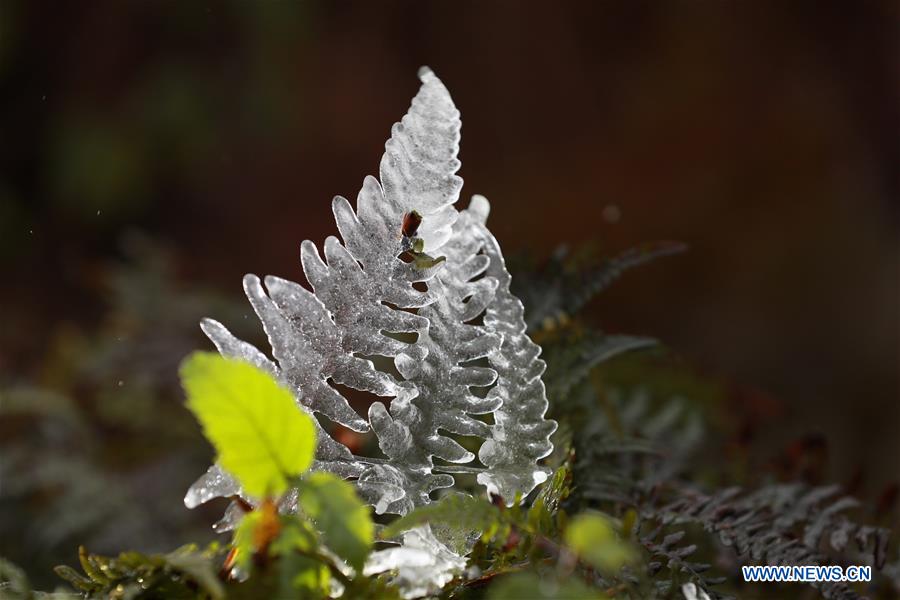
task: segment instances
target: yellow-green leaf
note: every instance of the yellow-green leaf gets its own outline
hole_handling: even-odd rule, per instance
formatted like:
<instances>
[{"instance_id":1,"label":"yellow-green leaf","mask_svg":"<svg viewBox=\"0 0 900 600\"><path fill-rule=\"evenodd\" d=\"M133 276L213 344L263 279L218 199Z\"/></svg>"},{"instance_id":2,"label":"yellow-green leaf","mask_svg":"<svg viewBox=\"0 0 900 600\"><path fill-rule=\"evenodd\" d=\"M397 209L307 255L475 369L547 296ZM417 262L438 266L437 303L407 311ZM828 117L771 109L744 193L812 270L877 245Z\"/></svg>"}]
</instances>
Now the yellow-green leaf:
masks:
<instances>
[{"instance_id":1,"label":"yellow-green leaf","mask_svg":"<svg viewBox=\"0 0 900 600\"><path fill-rule=\"evenodd\" d=\"M202 425L204 434L216 450L220 466L235 477L247 494L257 497L282 494L288 487L288 479L306 471L313 460L316 441L313 419L297 405L291 393L264 371L246 362L227 359L216 354L199 352L193 354L182 363L180 374L187 396L187 405Z\"/></svg>"},{"instance_id":2,"label":"yellow-green leaf","mask_svg":"<svg viewBox=\"0 0 900 600\"><path fill-rule=\"evenodd\" d=\"M575 516L569 523L565 532L565 542L578 556L595 567L606 573L615 573L624 565L634 560L635 556L634 548L626 541L619 538L616 533L616 529L610 519L598 513L586 512Z\"/></svg>"},{"instance_id":3,"label":"yellow-green leaf","mask_svg":"<svg viewBox=\"0 0 900 600\"><path fill-rule=\"evenodd\" d=\"M322 533L325 543L330 549L357 569L361 569L374 541L374 528L369 509L357 496L351 485L330 473L316 472L305 478L300 488L299 503L304 513L314 521L317 527Z\"/></svg>"}]
</instances>

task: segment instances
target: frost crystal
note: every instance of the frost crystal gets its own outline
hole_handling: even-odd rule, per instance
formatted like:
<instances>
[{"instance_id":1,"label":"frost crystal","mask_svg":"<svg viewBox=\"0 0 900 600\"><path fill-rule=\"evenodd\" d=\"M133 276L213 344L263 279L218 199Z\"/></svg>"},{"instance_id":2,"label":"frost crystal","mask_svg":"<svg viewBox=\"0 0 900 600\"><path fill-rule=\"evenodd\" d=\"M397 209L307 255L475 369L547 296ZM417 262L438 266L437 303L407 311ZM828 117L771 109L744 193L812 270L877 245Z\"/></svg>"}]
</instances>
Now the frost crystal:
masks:
<instances>
[{"instance_id":1,"label":"frost crystal","mask_svg":"<svg viewBox=\"0 0 900 600\"><path fill-rule=\"evenodd\" d=\"M338 195L331 203L341 238L327 237L322 254L310 240L301 244L301 263L312 290L278 277L244 276L245 291L268 336L274 361L215 321L205 319L200 326L223 355L246 360L268 371L293 391L300 407L357 432L373 431L384 457L355 456L317 422L319 439L314 469L327 470L354 481L360 495L380 513L402 514L431 501L432 492L455 485L454 472L476 473L478 482L510 503L546 479L547 471L536 463L553 449L549 439L557 424L544 418L547 407L540 348L526 336L522 303L509 290L510 279L498 244L485 225L490 205L479 195L460 213L455 207L463 181L457 176L460 116L442 82L425 67L420 71L421 87L401 122L394 125L380 164L380 181L366 177L354 207ZM395 571L407 597L415 597L441 586L465 566L465 560L442 544L427 525L405 533L402 546L373 553L367 572ZM244 496L232 477L215 465L189 489L184 502L191 508L216 497ZM388 403L374 402L363 419L333 383L384 397ZM482 465L454 466L477 458L454 435L484 440L477 455ZM241 515L234 503L216 529L227 531ZM375 367L372 357L391 357L397 370L392 373ZM285 498L281 509L292 510L292 500Z\"/></svg>"}]
</instances>

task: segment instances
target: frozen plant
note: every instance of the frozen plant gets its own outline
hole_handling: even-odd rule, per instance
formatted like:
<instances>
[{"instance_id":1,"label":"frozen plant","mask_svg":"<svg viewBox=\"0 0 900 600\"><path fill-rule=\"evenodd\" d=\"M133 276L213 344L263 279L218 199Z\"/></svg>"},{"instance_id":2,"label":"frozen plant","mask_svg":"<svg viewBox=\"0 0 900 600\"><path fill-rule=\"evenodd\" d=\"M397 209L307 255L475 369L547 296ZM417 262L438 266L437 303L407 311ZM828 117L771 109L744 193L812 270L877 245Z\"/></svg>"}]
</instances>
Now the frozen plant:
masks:
<instances>
[{"instance_id":1,"label":"frozen plant","mask_svg":"<svg viewBox=\"0 0 900 600\"><path fill-rule=\"evenodd\" d=\"M544 418L547 407L540 348L527 337L522 303L509 291L510 278L499 245L485 225L490 206L485 198L475 195L465 211L455 208L463 181L457 176L460 115L442 82L426 67L419 72L422 84L407 114L393 128L380 164L380 180L366 176L354 208L346 198L336 196L331 204L341 238L327 237L322 254L311 240L301 243L301 265L312 290L278 277L244 276L244 290L263 325L272 348L272 358L235 336L214 319L203 320L202 329L224 356L246 360L268 371L293 392L298 404L311 413L357 432L374 432L383 457L356 456L318 424L318 445L314 469L330 471L355 482L358 492L379 513L403 514L432 501L434 491L455 486L454 473L473 473L486 489L510 504L547 479L547 470L537 463L553 450L549 439L557 424ZM466 565L464 558L448 549L426 525L404 533L403 545L374 553L365 572L396 571L409 596L420 595L440 586ZM228 473L215 465L189 489L184 502L191 508L216 497L245 496ZM373 402L364 419L332 383L381 396L386 402ZM221 531L231 529L242 511L235 501L217 527ZM454 435L484 440L477 455L463 447ZM395 373L377 368L371 359L376 356L393 358ZM281 509L294 510L295 502L288 494Z\"/></svg>"}]
</instances>

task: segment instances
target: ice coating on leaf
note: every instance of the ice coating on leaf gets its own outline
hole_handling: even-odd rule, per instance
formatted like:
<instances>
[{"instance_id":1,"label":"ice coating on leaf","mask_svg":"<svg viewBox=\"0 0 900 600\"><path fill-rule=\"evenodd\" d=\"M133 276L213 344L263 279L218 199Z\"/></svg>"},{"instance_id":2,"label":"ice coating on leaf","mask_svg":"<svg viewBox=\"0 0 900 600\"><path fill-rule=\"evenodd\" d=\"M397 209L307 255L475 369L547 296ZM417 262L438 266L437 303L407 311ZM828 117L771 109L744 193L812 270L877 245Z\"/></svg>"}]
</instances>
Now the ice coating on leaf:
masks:
<instances>
[{"instance_id":1,"label":"ice coating on leaf","mask_svg":"<svg viewBox=\"0 0 900 600\"><path fill-rule=\"evenodd\" d=\"M216 465L212 465L205 474L198 479L189 489L184 499L185 505L189 508L194 508L214 498L240 495L241 491L240 487L233 477Z\"/></svg>"},{"instance_id":2,"label":"ice coating on leaf","mask_svg":"<svg viewBox=\"0 0 900 600\"><path fill-rule=\"evenodd\" d=\"M252 498L245 498L242 494L242 501L232 500L229 504L222 518L213 525L213 530L217 533L224 533L234 530L238 525L240 521L250 508L256 508L259 502ZM295 488L282 496L278 503L278 511L282 514L292 514L297 512L297 508L298 494Z\"/></svg>"},{"instance_id":3,"label":"ice coating on leaf","mask_svg":"<svg viewBox=\"0 0 900 600\"><path fill-rule=\"evenodd\" d=\"M366 431L369 425L329 381L390 398L399 408L419 393L414 384L394 381L390 375L376 370L367 356L406 357L411 360L424 360L429 346L401 341L394 334L427 332L429 319L404 309L421 309L437 300L433 290L419 291L412 284L431 280L442 266L427 268L400 260L402 215L415 210L425 219L417 234L430 252L438 249L447 239L458 214L452 204L457 200L462 181L457 175L460 116L443 84L427 68L419 72L422 84L407 114L393 127L379 168L383 186L374 177L366 177L358 195L356 212L340 195L333 200L332 207L343 244L336 236L325 239L322 256L310 240L301 244L301 263L313 292L287 280L267 276L264 286L257 276L245 276L244 289L266 331L277 365L252 345L237 339L222 324L206 319L201 326L223 355L244 359L267 370L294 391L299 404L355 431ZM376 507L398 510L411 502L401 502L397 489L408 490L384 480L387 471L375 469L352 456L348 449L331 438L317 422L318 446L314 469L329 470L345 478L366 475L361 484ZM418 465L396 468L391 477L424 478L416 493L425 495L436 487L452 486L453 478L445 475L430 477ZM194 486L207 486L202 497L207 499L230 492L229 481L212 488L202 480ZM388 448L398 440L384 441ZM382 432L399 429L388 426Z\"/></svg>"},{"instance_id":4,"label":"ice coating on leaf","mask_svg":"<svg viewBox=\"0 0 900 600\"><path fill-rule=\"evenodd\" d=\"M370 361L358 358L343 350L341 333L315 295L298 284L276 277L266 277L267 295L259 279L252 274L244 277L244 288L269 338L273 353L283 377L290 385L303 405L355 431L366 432L369 425L350 406L348 401L326 382L330 378L339 383L381 395L391 395L396 386L389 376L376 370Z\"/></svg>"},{"instance_id":5,"label":"ice coating on leaf","mask_svg":"<svg viewBox=\"0 0 900 600\"><path fill-rule=\"evenodd\" d=\"M479 449L479 458L489 469L478 475L477 481L488 488L489 493L498 494L510 504L518 493L527 494L547 478L549 471L537 465L537 461L551 453L553 446L549 439L557 426L556 422L543 418L549 405L541 376L547 366L539 357L541 350L525 333L524 306L510 291L511 274L507 271L499 244L484 225L489 209L488 200L481 196L474 196L469 211L479 218L482 225L480 229L484 245L484 254L490 262L485 273L499 282L493 301L487 308L484 319L486 327L502 337L502 345L488 356L490 364L499 374L497 385L489 391L487 398L496 400L500 406L494 413L494 424L491 428L490 437Z\"/></svg>"},{"instance_id":6,"label":"ice coating on leaf","mask_svg":"<svg viewBox=\"0 0 900 600\"><path fill-rule=\"evenodd\" d=\"M402 514L431 501L432 492L455 485L454 472L478 472L478 481L511 502L517 492L527 493L547 476L536 462L551 451L549 436L557 425L543 418L547 407L538 348L525 334L522 305L509 291L509 279L498 244L485 227L488 201L476 196L464 212L454 208L463 181L457 176L460 116L443 84L427 68L420 72L422 84L407 114L393 127L380 164L380 180L366 176L354 207L344 197L334 197L332 207L340 237L329 236L320 247L308 240L301 243L300 262L311 290L279 277L244 276L244 289L271 344L272 358L231 334L222 324L206 318L200 326L223 355L251 362L270 373L294 393L298 406L357 432L373 431L386 458L354 456L348 448L331 438L316 418L318 445L312 469L328 471L354 481L358 494L379 513ZM402 546L372 553L365 573L393 571L405 597L423 596L440 588L465 567L465 559L447 547L426 524L404 533ZM185 502L191 508L218 496L240 497L252 506L256 500L244 497L234 479L215 465L189 489ZM365 419L351 405L336 384L385 398L370 405ZM486 439L477 455L487 468L455 466L476 459L453 436ZM243 512L242 503L234 500L215 530L231 530ZM405 233L404 217L415 212L422 218L415 233ZM279 510L296 511L295 490L281 498ZM396 371L377 368L371 357L392 357ZM493 425L478 417L493 413Z\"/></svg>"},{"instance_id":7,"label":"ice coating on leaf","mask_svg":"<svg viewBox=\"0 0 900 600\"><path fill-rule=\"evenodd\" d=\"M304 403L300 392L284 374L279 367L252 345L237 338L220 323L211 319L204 319L201 323L201 328L223 356L247 361L270 373L290 389L294 389L298 404L306 410L318 411L317 406ZM364 470L363 465L357 462L347 448L333 439L326 433L317 420L313 419L317 434L317 442L316 460L313 465L314 469L326 469L346 477L357 475ZM214 465L190 487L184 499L185 505L189 508L193 508L214 498L239 495L249 502L253 499L244 497L234 479L217 465Z\"/></svg>"},{"instance_id":8,"label":"ice coating on leaf","mask_svg":"<svg viewBox=\"0 0 900 600\"><path fill-rule=\"evenodd\" d=\"M306 275L318 299L330 315L341 334L340 349L368 356L375 355L394 357L406 350L410 345L384 333L411 333L427 327L427 322L420 316L391 308L388 304L401 308L419 308L433 301L431 295L414 289L411 284L418 279L411 275L412 267L395 257L400 252L398 239L393 256L383 260L395 263L390 270L374 268L364 270L359 263L365 264L365 254L354 255L334 237L328 237L324 246L326 261L322 260L314 244L306 240L301 247L301 258Z\"/></svg>"},{"instance_id":9,"label":"ice coating on leaf","mask_svg":"<svg viewBox=\"0 0 900 600\"><path fill-rule=\"evenodd\" d=\"M405 512L404 507L407 503L403 501L406 496L406 484L407 478L397 468L387 464L375 464L370 466L357 478L357 492L363 500L374 507L376 514L390 513L395 514Z\"/></svg>"},{"instance_id":10,"label":"ice coating on leaf","mask_svg":"<svg viewBox=\"0 0 900 600\"><path fill-rule=\"evenodd\" d=\"M371 554L363 570L364 575L373 575L389 571L395 572L394 582L400 587L404 598L415 598L434 593L448 583L466 567L466 560L450 550L435 537L427 524L410 530L404 534L402 546L376 551Z\"/></svg>"},{"instance_id":11,"label":"ice coating on leaf","mask_svg":"<svg viewBox=\"0 0 900 600\"><path fill-rule=\"evenodd\" d=\"M222 518L213 525L213 530L217 533L223 533L234 530L246 512L237 501L232 501L227 508Z\"/></svg>"},{"instance_id":12,"label":"ice coating on leaf","mask_svg":"<svg viewBox=\"0 0 900 600\"><path fill-rule=\"evenodd\" d=\"M277 375L278 367L254 346L237 338L222 324L212 319L204 319L201 323L201 328L223 356L246 361L273 375Z\"/></svg>"},{"instance_id":13,"label":"ice coating on leaf","mask_svg":"<svg viewBox=\"0 0 900 600\"><path fill-rule=\"evenodd\" d=\"M401 208L401 214L391 213L390 224L398 223L403 212L415 209L423 216L423 223L418 235L425 241L425 251L435 253L448 240L457 214L452 205L458 200L463 180L455 174L460 166L458 155L461 123L459 113L445 87L429 68L423 67L418 73L423 84L412 102L410 109L400 122L395 124L380 165L380 176L388 206Z\"/></svg>"},{"instance_id":14,"label":"ice coating on leaf","mask_svg":"<svg viewBox=\"0 0 900 600\"><path fill-rule=\"evenodd\" d=\"M467 362L486 357L500 347L501 337L483 326L466 323L480 314L493 298L498 283L492 276L474 280L489 266L484 258L478 255L483 243L478 234L478 222L470 211L463 211L453 228L453 234L442 250L446 255L446 265L429 284L429 290L435 292L436 301L418 312L429 321L429 327L420 333L415 347L424 349L424 359L417 359L414 354L401 354L395 358L396 367L406 381L415 385L415 392L400 395L392 401L389 411L377 402L370 407L370 420L382 450L394 465L402 465L409 499L406 509L429 503L432 490L453 485L453 477L433 474L433 456L453 464L473 461L474 455L442 431L458 435L486 437L490 436L490 426L472 416L493 412L499 405L498 398L480 398L472 393L470 387L491 385L496 379L496 371L487 367L465 366Z\"/></svg>"},{"instance_id":15,"label":"ice coating on leaf","mask_svg":"<svg viewBox=\"0 0 900 600\"><path fill-rule=\"evenodd\" d=\"M305 401L300 391L292 385L291 381L286 378L280 367L276 365L261 352L252 345L237 338L221 324L211 319L204 319L201 323L201 328L214 344L223 356L247 361L269 372L288 388L294 390L298 405L306 410L319 411L318 405L312 401ZM313 419L316 429L318 442L316 455L317 461L330 461L353 462L353 456L346 447L337 442L326 433L317 420ZM362 467L358 466L356 471L361 471Z\"/></svg>"}]
</instances>

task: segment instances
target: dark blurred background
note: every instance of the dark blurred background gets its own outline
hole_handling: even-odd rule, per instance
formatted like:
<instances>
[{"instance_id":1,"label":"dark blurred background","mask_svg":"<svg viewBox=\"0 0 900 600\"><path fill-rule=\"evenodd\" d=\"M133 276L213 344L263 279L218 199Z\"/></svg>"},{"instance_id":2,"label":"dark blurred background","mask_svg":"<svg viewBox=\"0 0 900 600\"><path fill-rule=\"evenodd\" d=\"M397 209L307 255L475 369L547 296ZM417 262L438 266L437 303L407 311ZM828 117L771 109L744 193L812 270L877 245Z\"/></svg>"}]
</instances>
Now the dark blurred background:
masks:
<instances>
[{"instance_id":1,"label":"dark blurred background","mask_svg":"<svg viewBox=\"0 0 900 600\"><path fill-rule=\"evenodd\" d=\"M196 319L212 314L250 340L262 338L241 292L240 278L246 271L300 279L299 243L335 233L329 200L337 193L353 200L365 174L375 174L385 139L418 88L417 67L427 63L444 80L463 116L463 206L473 192L492 200L491 227L509 255L529 254L538 263L558 245L592 243L608 254L654 238L685 241L691 249L631 273L589 307L594 319L609 331L654 335L698 370L732 390L724 412L767 414L753 432L762 460L776 461L800 438L828 455L823 479L852 484L859 495L873 497L900 472L900 296L900 142L897 3L711 2L60 2L6 0L0 4L0 384L5 389L0 470L0 552L36 571L86 540L99 552L125 545L152 548L203 536L221 508L194 514L180 506L184 488L208 465L209 452L180 403L176 364L191 349L207 348ZM61 514L75 512L81 523L60 522Z\"/></svg>"}]
</instances>

